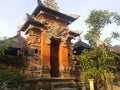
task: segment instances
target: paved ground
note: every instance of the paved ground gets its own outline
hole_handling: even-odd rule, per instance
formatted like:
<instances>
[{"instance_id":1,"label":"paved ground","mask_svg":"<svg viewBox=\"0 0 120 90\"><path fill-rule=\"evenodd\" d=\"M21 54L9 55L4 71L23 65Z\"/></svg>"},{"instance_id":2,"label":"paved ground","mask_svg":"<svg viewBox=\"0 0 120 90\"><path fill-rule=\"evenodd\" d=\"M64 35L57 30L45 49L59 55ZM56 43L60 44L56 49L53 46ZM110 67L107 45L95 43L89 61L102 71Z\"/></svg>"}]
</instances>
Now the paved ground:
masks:
<instances>
[{"instance_id":1,"label":"paved ground","mask_svg":"<svg viewBox=\"0 0 120 90\"><path fill-rule=\"evenodd\" d=\"M113 88L113 90L120 90L120 86L114 85Z\"/></svg>"}]
</instances>

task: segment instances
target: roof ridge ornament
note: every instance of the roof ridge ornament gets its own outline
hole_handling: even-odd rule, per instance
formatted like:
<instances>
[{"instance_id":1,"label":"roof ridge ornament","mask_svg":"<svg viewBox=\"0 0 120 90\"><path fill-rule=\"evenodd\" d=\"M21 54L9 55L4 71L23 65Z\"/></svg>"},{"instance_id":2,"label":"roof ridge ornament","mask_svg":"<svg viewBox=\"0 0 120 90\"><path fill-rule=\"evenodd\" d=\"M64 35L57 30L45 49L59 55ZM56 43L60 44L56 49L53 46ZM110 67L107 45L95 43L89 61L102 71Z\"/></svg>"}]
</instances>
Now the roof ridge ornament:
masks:
<instances>
[{"instance_id":1,"label":"roof ridge ornament","mask_svg":"<svg viewBox=\"0 0 120 90\"><path fill-rule=\"evenodd\" d=\"M59 10L58 4L54 1L56 0L44 0L44 6L48 8L52 9L56 11L60 11Z\"/></svg>"},{"instance_id":2,"label":"roof ridge ornament","mask_svg":"<svg viewBox=\"0 0 120 90\"><path fill-rule=\"evenodd\" d=\"M44 6L48 8L52 9L56 11L60 11L59 10L58 4L54 1L56 0L44 0L44 2L43 4L41 0L37 0L38 5L40 6Z\"/></svg>"}]
</instances>

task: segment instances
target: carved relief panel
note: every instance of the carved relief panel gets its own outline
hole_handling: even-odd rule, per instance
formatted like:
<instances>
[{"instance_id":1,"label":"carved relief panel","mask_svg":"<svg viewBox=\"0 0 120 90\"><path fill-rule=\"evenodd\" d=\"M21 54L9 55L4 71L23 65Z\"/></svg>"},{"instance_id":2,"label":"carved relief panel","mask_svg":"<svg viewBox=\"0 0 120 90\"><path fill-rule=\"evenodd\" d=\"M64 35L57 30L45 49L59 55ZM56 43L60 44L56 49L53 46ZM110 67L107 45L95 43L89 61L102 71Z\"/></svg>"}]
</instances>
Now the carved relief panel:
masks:
<instances>
[{"instance_id":1,"label":"carved relief panel","mask_svg":"<svg viewBox=\"0 0 120 90\"><path fill-rule=\"evenodd\" d=\"M46 29L48 30L44 31L47 39L46 42L48 44L52 43L51 42L51 40L52 38L59 39L62 41L63 46L66 46L66 42L69 36L69 32L68 27L66 27L60 24L61 23L54 22L53 23L49 23L46 27L48 28Z\"/></svg>"}]
</instances>

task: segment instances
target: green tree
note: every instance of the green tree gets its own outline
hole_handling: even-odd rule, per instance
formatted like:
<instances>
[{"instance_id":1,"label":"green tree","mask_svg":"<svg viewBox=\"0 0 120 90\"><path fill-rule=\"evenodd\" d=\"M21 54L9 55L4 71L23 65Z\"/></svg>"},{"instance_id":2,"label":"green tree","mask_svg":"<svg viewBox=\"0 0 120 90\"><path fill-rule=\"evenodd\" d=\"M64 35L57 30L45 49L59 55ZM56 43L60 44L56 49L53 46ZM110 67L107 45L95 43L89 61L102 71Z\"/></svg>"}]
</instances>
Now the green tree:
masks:
<instances>
[{"instance_id":1,"label":"green tree","mask_svg":"<svg viewBox=\"0 0 120 90\"><path fill-rule=\"evenodd\" d=\"M8 39L7 37L2 37L4 38L0 38L0 55L3 55L5 50L12 44L17 41L15 40L17 39L11 38Z\"/></svg>"},{"instance_id":2,"label":"green tree","mask_svg":"<svg viewBox=\"0 0 120 90\"><path fill-rule=\"evenodd\" d=\"M113 81L114 77L113 70L117 68L116 65L117 67L115 60L116 57L119 57L114 53L110 52L104 49L102 49L99 47L94 47L91 51L85 50L80 54L82 55L79 55L77 59L79 64L80 64L81 72L80 77L80 81L85 83L88 82L88 79L94 79L97 83L99 89L99 84L100 86L99 82L101 82L101 85L105 85L103 86L110 85Z\"/></svg>"},{"instance_id":3,"label":"green tree","mask_svg":"<svg viewBox=\"0 0 120 90\"><path fill-rule=\"evenodd\" d=\"M89 44L92 46L96 46L99 41L101 41L101 37L100 39L101 35L101 32L105 26L109 24L116 23L118 25L120 25L120 15L117 13L109 12L106 10L92 10L89 16L86 20L87 21L85 21L89 29L86 35L84 36L87 41L88 39ZM120 33L116 32L112 32L111 36L108 38L108 37L104 40L108 42L109 40L109 43L112 38L117 39L119 39L120 37Z\"/></svg>"},{"instance_id":4,"label":"green tree","mask_svg":"<svg viewBox=\"0 0 120 90\"><path fill-rule=\"evenodd\" d=\"M89 44L92 46L92 50L90 51L84 50L81 54L77 59L80 64L81 70L80 80L84 81L82 82L87 82L89 78L90 79L94 79L101 82L101 84L109 86L112 82L114 77L113 70L117 68L117 66L115 60L115 59L120 57L116 55L117 54L111 52L111 43L112 39L119 39L120 37L120 33L116 32L112 32L111 36L109 37L105 37L107 38L102 41L101 38L101 32L105 26L109 24L116 23L118 25L120 25L120 15L117 13L109 12L106 10L92 10L89 16L86 20L86 23L89 29L86 35L85 34L85 39L88 40Z\"/></svg>"},{"instance_id":5,"label":"green tree","mask_svg":"<svg viewBox=\"0 0 120 90\"><path fill-rule=\"evenodd\" d=\"M110 19L111 15L108 11L104 10L105 11L101 10L100 11L96 10L92 10L88 18L87 17L86 23L88 26L89 30L87 34L85 35L85 39L89 41L90 45L93 46L97 45L97 42L100 38L101 32L102 30L105 26L106 25L111 22Z\"/></svg>"}]
</instances>

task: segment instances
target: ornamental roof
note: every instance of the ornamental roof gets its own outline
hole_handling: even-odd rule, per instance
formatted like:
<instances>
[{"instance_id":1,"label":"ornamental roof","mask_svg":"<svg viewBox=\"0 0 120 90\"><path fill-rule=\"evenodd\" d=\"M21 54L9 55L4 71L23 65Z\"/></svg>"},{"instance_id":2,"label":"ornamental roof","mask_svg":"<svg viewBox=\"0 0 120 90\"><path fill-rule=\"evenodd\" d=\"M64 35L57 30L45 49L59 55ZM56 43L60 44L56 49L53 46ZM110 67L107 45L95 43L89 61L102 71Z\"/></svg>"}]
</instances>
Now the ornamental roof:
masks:
<instances>
[{"instance_id":1,"label":"ornamental roof","mask_svg":"<svg viewBox=\"0 0 120 90\"><path fill-rule=\"evenodd\" d=\"M38 5L35 9L31 15L28 15L27 13L27 18L30 18L28 19L27 19L23 25L21 26L20 31L25 31L29 25L29 24L33 24L37 23L33 21L34 20L33 17L36 17L40 12L41 11L42 11L50 15L58 18L66 21L67 23L67 25L71 23L77 19L78 18L80 17L77 15L67 15L55 10L51 9L47 7L46 7L41 3L42 4L38 4ZM31 20L31 19L32 19L33 20Z\"/></svg>"}]
</instances>

